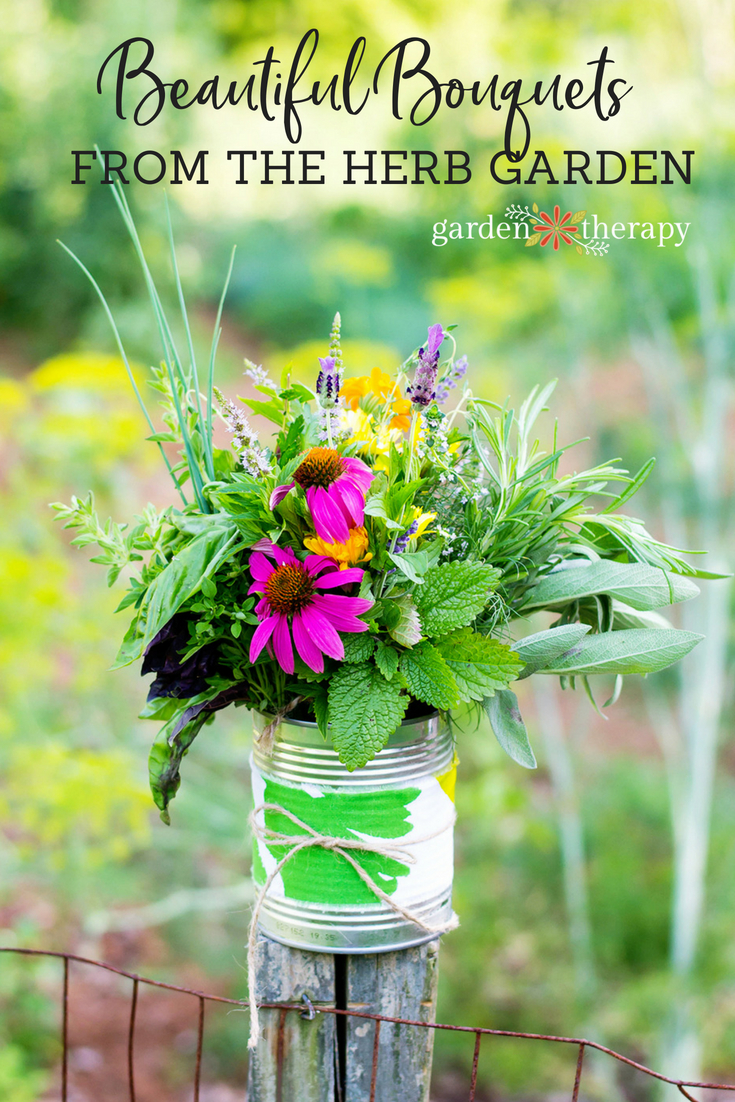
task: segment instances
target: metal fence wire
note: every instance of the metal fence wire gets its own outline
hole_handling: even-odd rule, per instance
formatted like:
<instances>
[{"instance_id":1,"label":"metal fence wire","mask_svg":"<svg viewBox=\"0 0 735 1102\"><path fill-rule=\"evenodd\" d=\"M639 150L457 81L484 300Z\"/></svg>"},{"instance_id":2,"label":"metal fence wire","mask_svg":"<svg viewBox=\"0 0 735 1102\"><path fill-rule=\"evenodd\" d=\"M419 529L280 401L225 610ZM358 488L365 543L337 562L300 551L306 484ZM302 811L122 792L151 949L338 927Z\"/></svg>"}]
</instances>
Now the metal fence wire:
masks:
<instances>
[{"instance_id":1,"label":"metal fence wire","mask_svg":"<svg viewBox=\"0 0 735 1102\"><path fill-rule=\"evenodd\" d=\"M583 1074L586 1050L595 1050L655 1080L672 1085L690 1102L704 1102L690 1093L691 1089L735 1092L735 1084L689 1081L669 1077L596 1042L580 1038L478 1027L416 1021L320 1005L317 1010L307 1000L296 1003L259 1003L259 1008L279 1011L279 1042L283 1034L287 1015L293 1013L312 1018L318 1013L365 1019L375 1023L369 1102L374 1102L378 1073L380 1027L384 1023L427 1029L464 1033L475 1036L469 1087L468 1102L475 1102L481 1043L483 1036L511 1038L571 1046L578 1050L570 1102L578 1102ZM198 1024L193 1089L193 1102L199 1102L205 1027L205 1008L207 1002L224 1004L247 1010L247 1001L231 999L144 977L102 962L69 953L0 946L0 952L29 957L56 958L62 962L61 1069L61 1102L69 1102L69 1047L71 962L100 969L128 979L131 983L130 1004L127 1033L127 1069L129 1102L136 1102L135 1063L136 1017L140 984L175 992L198 1000ZM277 1074L280 1080L285 1045L277 1043Z\"/></svg>"}]
</instances>

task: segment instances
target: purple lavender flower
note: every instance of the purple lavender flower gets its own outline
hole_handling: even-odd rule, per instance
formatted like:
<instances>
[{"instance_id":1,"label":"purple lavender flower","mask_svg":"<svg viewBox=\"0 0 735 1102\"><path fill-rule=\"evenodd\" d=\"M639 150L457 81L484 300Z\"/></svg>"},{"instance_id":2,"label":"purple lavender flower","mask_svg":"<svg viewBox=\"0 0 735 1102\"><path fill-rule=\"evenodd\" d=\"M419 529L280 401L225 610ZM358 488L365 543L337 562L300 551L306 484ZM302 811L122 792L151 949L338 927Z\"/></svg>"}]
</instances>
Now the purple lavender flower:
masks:
<instances>
[{"instance_id":1,"label":"purple lavender flower","mask_svg":"<svg viewBox=\"0 0 735 1102\"><path fill-rule=\"evenodd\" d=\"M435 397L437 403L441 404L447 400L450 390L456 388L458 382L465 376L468 367L468 363L466 355L464 355L454 363L450 372L437 385Z\"/></svg>"},{"instance_id":2,"label":"purple lavender flower","mask_svg":"<svg viewBox=\"0 0 735 1102\"><path fill-rule=\"evenodd\" d=\"M316 394L322 406L336 402L338 397L341 384L341 375L334 356L319 357L320 369L316 384Z\"/></svg>"},{"instance_id":3,"label":"purple lavender flower","mask_svg":"<svg viewBox=\"0 0 735 1102\"><path fill-rule=\"evenodd\" d=\"M437 374L439 358L439 349L444 337L443 327L438 323L429 327L426 345L419 350L418 357L419 361L412 386L407 387L407 393L411 395L411 400L416 406L427 407L435 397Z\"/></svg>"},{"instance_id":4,"label":"purple lavender flower","mask_svg":"<svg viewBox=\"0 0 735 1102\"><path fill-rule=\"evenodd\" d=\"M398 538L395 545L394 552L401 554L406 552L410 538L418 531L418 520L415 520L409 527L402 536Z\"/></svg>"}]
</instances>

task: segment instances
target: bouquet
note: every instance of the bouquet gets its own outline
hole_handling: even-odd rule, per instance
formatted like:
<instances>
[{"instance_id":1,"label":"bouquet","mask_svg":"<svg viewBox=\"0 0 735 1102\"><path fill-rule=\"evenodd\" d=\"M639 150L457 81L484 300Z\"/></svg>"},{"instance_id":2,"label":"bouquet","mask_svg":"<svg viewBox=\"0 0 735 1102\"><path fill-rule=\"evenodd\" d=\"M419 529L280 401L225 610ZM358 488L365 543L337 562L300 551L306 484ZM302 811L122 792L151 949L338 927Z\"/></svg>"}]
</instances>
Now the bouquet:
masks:
<instances>
[{"instance_id":1,"label":"bouquet","mask_svg":"<svg viewBox=\"0 0 735 1102\"><path fill-rule=\"evenodd\" d=\"M162 724L150 755L151 791L164 819L179 786L181 762L199 733L225 706L244 706L269 717L263 738L272 739L284 717L313 720L350 771L374 758L403 719L464 708L485 714L502 748L529 769L536 764L511 683L534 674L559 676L563 686L582 686L596 706L590 677L607 674L613 686L605 705L617 700L624 676L658 671L692 650L701 636L673 628L657 609L696 596L695 571L680 551L655 540L640 521L619 511L651 472L652 460L634 477L614 462L572 474L561 470L568 447L557 442L556 427L545 451L534 436L536 422L555 386L536 387L517 410L474 395L466 356L458 356L453 325L432 324L420 345L390 374L375 367L369 375L352 377L342 355L339 313L309 386L293 378L286 367L278 381L246 360L259 399L230 400L213 383L223 292L205 379L200 380L173 248L172 260L186 354L180 354L121 189L115 195L140 260L161 336L162 358L149 379L163 406L164 431L157 431L140 394L109 308L94 280L155 442L169 470L178 500L160 513L151 505L130 526L98 520L91 497L53 506L80 546L97 543L111 584L123 573L128 585L118 609L132 616L115 665L141 662L141 673L153 675L142 716ZM253 413L274 425L271 437L260 440L247 418ZM214 446L215 418L226 425L230 447ZM530 616L550 612L545 629L528 632Z\"/></svg>"}]
</instances>

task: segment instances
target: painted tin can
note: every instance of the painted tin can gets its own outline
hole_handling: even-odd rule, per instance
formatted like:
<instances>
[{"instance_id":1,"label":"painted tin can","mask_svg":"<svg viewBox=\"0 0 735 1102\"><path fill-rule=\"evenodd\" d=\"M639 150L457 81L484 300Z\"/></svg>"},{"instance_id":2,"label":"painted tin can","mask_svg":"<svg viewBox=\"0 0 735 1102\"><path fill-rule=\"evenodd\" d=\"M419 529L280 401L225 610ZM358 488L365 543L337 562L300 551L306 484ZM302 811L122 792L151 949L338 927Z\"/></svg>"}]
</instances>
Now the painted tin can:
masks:
<instances>
[{"instance_id":1,"label":"painted tin can","mask_svg":"<svg viewBox=\"0 0 735 1102\"><path fill-rule=\"evenodd\" d=\"M256 741L251 761L254 807L281 807L324 838L364 840L367 845L398 847L394 857L361 848L349 850L353 859L395 904L434 928L449 923L452 917L453 844L455 756L450 728L437 715L404 722L391 736L385 748L363 768L349 772L312 722L283 721L271 753L266 756ZM283 944L307 950L349 954L391 951L421 944L437 936L418 927L377 896L342 855L320 845L310 845L290 857L271 884L260 908L259 925L267 936ZM260 832L253 841L253 876L258 892L291 847L275 844ZM308 834L278 810L263 811L259 821L272 831L291 836ZM259 735L269 718L254 714L255 735Z\"/></svg>"}]
</instances>

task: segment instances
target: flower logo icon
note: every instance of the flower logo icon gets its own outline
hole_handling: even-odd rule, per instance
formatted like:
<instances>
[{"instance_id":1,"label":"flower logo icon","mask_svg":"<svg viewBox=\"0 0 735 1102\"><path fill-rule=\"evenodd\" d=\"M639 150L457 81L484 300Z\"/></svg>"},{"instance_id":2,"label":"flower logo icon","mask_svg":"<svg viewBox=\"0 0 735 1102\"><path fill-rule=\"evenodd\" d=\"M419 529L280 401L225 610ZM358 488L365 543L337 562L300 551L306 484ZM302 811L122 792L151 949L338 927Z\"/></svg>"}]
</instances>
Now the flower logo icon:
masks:
<instances>
[{"instance_id":1,"label":"flower logo icon","mask_svg":"<svg viewBox=\"0 0 735 1102\"><path fill-rule=\"evenodd\" d=\"M553 217L540 210L535 201L530 208L526 205L510 204L505 211L506 217L525 226L528 234L524 246L529 247L539 244L544 248L551 240L554 251L559 251L560 239L569 245L574 245L577 253L581 256L586 255L603 256L608 252L609 242L596 237L584 239L578 226L585 218L587 210L580 210L573 214L568 211L562 218L560 205L555 205L553 209ZM583 228L586 235L586 222Z\"/></svg>"},{"instance_id":2,"label":"flower logo icon","mask_svg":"<svg viewBox=\"0 0 735 1102\"><path fill-rule=\"evenodd\" d=\"M534 225L534 235L528 239L527 245L540 243L541 247L546 246L552 239L554 251L558 251L560 238L567 244L571 245L575 242L570 235L578 233L578 227L572 223L574 218L572 212L567 212L560 221L560 206L555 204L553 220L546 212L540 211L539 220L542 224Z\"/></svg>"}]
</instances>

